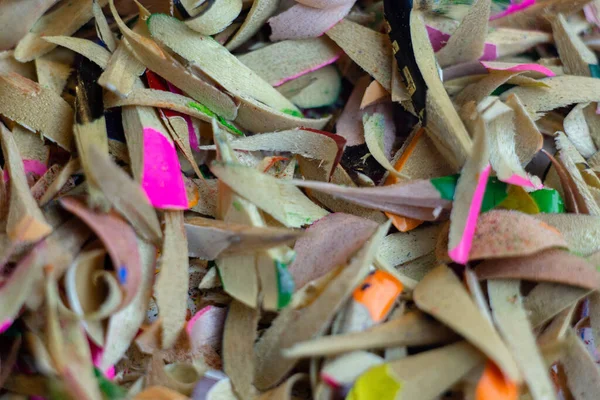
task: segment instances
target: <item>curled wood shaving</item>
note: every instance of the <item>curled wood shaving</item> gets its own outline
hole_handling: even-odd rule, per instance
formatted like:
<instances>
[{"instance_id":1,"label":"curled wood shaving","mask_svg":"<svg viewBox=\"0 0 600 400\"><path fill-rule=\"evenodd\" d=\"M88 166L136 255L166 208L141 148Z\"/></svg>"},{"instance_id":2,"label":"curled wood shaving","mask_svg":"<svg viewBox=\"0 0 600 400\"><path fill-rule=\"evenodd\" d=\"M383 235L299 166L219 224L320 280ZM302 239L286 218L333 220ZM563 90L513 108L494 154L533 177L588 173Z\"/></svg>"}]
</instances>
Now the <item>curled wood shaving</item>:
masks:
<instances>
[{"instance_id":1,"label":"curled wood shaving","mask_svg":"<svg viewBox=\"0 0 600 400\"><path fill-rule=\"evenodd\" d=\"M471 250L469 254L469 260L531 255L545 249L558 248L568 248L576 252L570 240L563 236L564 230L559 231L556 224L552 224L553 218L564 214L537 214L533 216L514 211L502 210L491 210L479 216ZM450 260L446 253L447 248L443 239L438 244L436 253L441 260ZM535 224L532 219L538 219L541 223ZM564 223L570 219L556 219ZM524 220L530 221L526 223L518 222ZM446 238L441 233L440 238Z\"/></svg>"},{"instance_id":2,"label":"curled wood shaving","mask_svg":"<svg viewBox=\"0 0 600 400\"><path fill-rule=\"evenodd\" d=\"M441 67L477 60L481 57L484 51L485 38L487 31L487 22L489 18L491 1L487 0L478 0L473 5L463 19L446 44L436 55L436 57Z\"/></svg>"},{"instance_id":3,"label":"curled wood shaving","mask_svg":"<svg viewBox=\"0 0 600 400\"><path fill-rule=\"evenodd\" d=\"M525 298L524 305L529 313L529 320L534 328L539 326L548 321L558 314L571 306L589 294L590 290L553 283L539 283Z\"/></svg>"},{"instance_id":4,"label":"curled wood shaving","mask_svg":"<svg viewBox=\"0 0 600 400\"><path fill-rule=\"evenodd\" d=\"M300 39L320 36L348 14L354 3L354 0L347 0L342 2L335 2L323 7L317 7L307 6L303 4L296 4L285 11L269 19L269 23L272 29L271 40L276 41L286 39Z\"/></svg>"},{"instance_id":5,"label":"curled wood shaving","mask_svg":"<svg viewBox=\"0 0 600 400\"><path fill-rule=\"evenodd\" d=\"M102 68L106 68L107 65L111 56L110 52L101 46L85 39L76 38L65 36L50 36L48 37L44 37L44 40L69 49L86 57Z\"/></svg>"},{"instance_id":6,"label":"curled wood shaving","mask_svg":"<svg viewBox=\"0 0 600 400\"><path fill-rule=\"evenodd\" d=\"M279 4L279 0L254 0L246 18L235 34L226 45L226 48L231 52L248 40L256 33L272 14L274 14Z\"/></svg>"},{"instance_id":7,"label":"curled wood shaving","mask_svg":"<svg viewBox=\"0 0 600 400\"><path fill-rule=\"evenodd\" d=\"M284 351L285 356L291 358L299 358L319 356L329 356L354 351L397 346L412 346L427 345L445 342L455 337L451 330L429 319L417 312L411 312L389 321L360 332L354 332L336 335L325 336L309 341L297 343Z\"/></svg>"},{"instance_id":8,"label":"curled wood shaving","mask_svg":"<svg viewBox=\"0 0 600 400\"><path fill-rule=\"evenodd\" d=\"M233 301L229 308L224 332L223 343L224 371L230 378L234 392L242 399L253 399L256 395L256 391L252 385L254 369L254 345L259 314L257 310L250 308L239 302Z\"/></svg>"},{"instance_id":9,"label":"curled wood shaving","mask_svg":"<svg viewBox=\"0 0 600 400\"><path fill-rule=\"evenodd\" d=\"M411 25L410 30L417 64L428 89L426 101L426 107L428 118L426 126L426 131L434 143L439 152L443 155L452 167L458 169L463 166L471 150L472 145L471 140L464 126L454 108L442 83L438 72L434 53L429 41L424 21L420 12L413 12L410 17Z\"/></svg>"},{"instance_id":10,"label":"curled wood shaving","mask_svg":"<svg viewBox=\"0 0 600 400\"><path fill-rule=\"evenodd\" d=\"M576 394L578 399L584 399L593 398L594 394L600 392L600 370L594 360L588 352L584 344L572 329L567 334L566 344L567 348L565 355L561 360L567 377L567 384L572 393Z\"/></svg>"},{"instance_id":11,"label":"curled wood shaving","mask_svg":"<svg viewBox=\"0 0 600 400\"><path fill-rule=\"evenodd\" d=\"M590 134L590 130L585 119L584 110L587 105L589 104L583 103L575 106L565 118L563 123L565 133L582 157L588 158L595 154L597 150Z\"/></svg>"},{"instance_id":12,"label":"curled wood shaving","mask_svg":"<svg viewBox=\"0 0 600 400\"><path fill-rule=\"evenodd\" d=\"M441 265L429 273L416 287L414 293L414 300L418 307L444 323L460 334L476 346L496 363L511 380L520 381L521 375L514 360L509 354L508 350L493 326L485 318L480 312L452 270L445 266Z\"/></svg>"},{"instance_id":13,"label":"curled wood shaving","mask_svg":"<svg viewBox=\"0 0 600 400\"><path fill-rule=\"evenodd\" d=\"M38 19L31 29L24 38L20 40L15 50L15 58L21 62L30 61L51 51L56 45L42 40L46 36L72 35L74 33L93 17L92 2L77 0L72 2L62 3L55 9ZM99 0L98 4L103 7L107 4L107 0Z\"/></svg>"},{"instance_id":14,"label":"curled wood shaving","mask_svg":"<svg viewBox=\"0 0 600 400\"><path fill-rule=\"evenodd\" d=\"M393 167L385 153L384 145L384 141L386 122L383 114L375 113L371 116L363 115L363 121L365 136L365 141L371 154L388 172L397 177L407 178L405 175L399 172Z\"/></svg>"},{"instance_id":15,"label":"curled wood shaving","mask_svg":"<svg viewBox=\"0 0 600 400\"><path fill-rule=\"evenodd\" d=\"M46 137L68 151L72 149L73 142L72 123L74 119L73 110L60 96L49 89L42 87L36 83L15 73L0 76L0 114L12 119L31 130L39 131ZM25 110L35 110L35 112L29 112Z\"/></svg>"},{"instance_id":16,"label":"curled wood shaving","mask_svg":"<svg viewBox=\"0 0 600 400\"><path fill-rule=\"evenodd\" d=\"M539 119L541 113L572 104L579 103L585 103L593 101L600 101L600 97L597 93L600 88L600 81L594 78L565 75L539 80L547 87L525 86L521 86L513 88L503 94L500 98L505 98L511 94L517 95L529 113L535 116L535 119Z\"/></svg>"},{"instance_id":17,"label":"curled wood shaving","mask_svg":"<svg viewBox=\"0 0 600 400\"><path fill-rule=\"evenodd\" d=\"M6 228L8 236L12 241L21 242L36 242L52 232L52 228L45 219L30 191L20 155L12 134L1 122L0 125L0 136L4 158L7 166L10 178L10 197L8 207L8 213L6 223Z\"/></svg>"},{"instance_id":18,"label":"curled wood shaving","mask_svg":"<svg viewBox=\"0 0 600 400\"><path fill-rule=\"evenodd\" d=\"M106 18L103 12L99 3L95 0L94 1L92 7L92 11L94 16L97 33L98 37L105 43L111 53L116 50L117 46L116 40L113 34Z\"/></svg>"},{"instance_id":19,"label":"curled wood shaving","mask_svg":"<svg viewBox=\"0 0 600 400\"><path fill-rule=\"evenodd\" d=\"M317 206L304 195L298 188L272 177L245 166L227 163L214 163L211 167L211 171L224 183L237 193L251 201L287 227L300 227L311 223L328 214L325 210ZM257 184L264 190L258 191L254 190Z\"/></svg>"},{"instance_id":20,"label":"curled wood shaving","mask_svg":"<svg viewBox=\"0 0 600 400\"><path fill-rule=\"evenodd\" d=\"M533 217L557 229L563 236L571 251L584 256L590 255L600 249L600 229L597 221L600 220L597 216L566 214L538 214Z\"/></svg>"},{"instance_id":21,"label":"curled wood shaving","mask_svg":"<svg viewBox=\"0 0 600 400\"><path fill-rule=\"evenodd\" d=\"M479 279L516 279L546 282L553 282L576 286L589 289L596 289L599 285L598 276L593 265L582 258L560 250L548 250L542 254L526 257L497 260L488 260L478 265L476 269ZM570 266L569 270L564 270L565 263Z\"/></svg>"},{"instance_id":22,"label":"curled wood shaving","mask_svg":"<svg viewBox=\"0 0 600 400\"><path fill-rule=\"evenodd\" d=\"M507 342L512 354L521 370L525 381L528 385L531 394L534 399L549 399L556 398L548 372L537 345L523 305L520 293L520 283L517 279L513 281L503 280L493 280L488 282L488 290L495 320L498 325L500 332Z\"/></svg>"},{"instance_id":23,"label":"curled wood shaving","mask_svg":"<svg viewBox=\"0 0 600 400\"><path fill-rule=\"evenodd\" d=\"M110 91L122 96L128 96L134 88L138 77L144 72L146 68L132 53L126 45L126 41L122 40L118 45L116 49L110 57L105 67L105 71L100 76L98 80L98 84Z\"/></svg>"},{"instance_id":24,"label":"curled wood shaving","mask_svg":"<svg viewBox=\"0 0 600 400\"><path fill-rule=\"evenodd\" d=\"M504 103L514 111L514 124L516 128L515 145L516 152L522 165L528 164L543 146L543 138L534 121L524 107L518 96L513 94L508 96Z\"/></svg>"},{"instance_id":25,"label":"curled wood shaving","mask_svg":"<svg viewBox=\"0 0 600 400\"><path fill-rule=\"evenodd\" d=\"M139 255L137 248L136 237L133 229L117 216L109 214L101 214L93 211L87 208L80 202L72 197L65 197L60 200L61 205L70 212L74 214L86 223L103 242L111 258L114 267L119 275L127 277L119 281L125 293L125 295L120 307L121 310L130 303L139 291L141 280L141 267Z\"/></svg>"},{"instance_id":26,"label":"curled wood shaving","mask_svg":"<svg viewBox=\"0 0 600 400\"><path fill-rule=\"evenodd\" d=\"M261 78L215 41L193 32L176 20L165 15L154 15L147 22L152 35L178 54L194 64L206 74L216 81L231 93L241 98L250 97L277 110L282 110L286 109L298 111L296 107ZM176 37L180 39L173 40Z\"/></svg>"},{"instance_id":27,"label":"curled wood shaving","mask_svg":"<svg viewBox=\"0 0 600 400\"><path fill-rule=\"evenodd\" d=\"M203 105L224 118L231 119L235 118L237 110L237 106L230 97L188 71L176 60L153 41L147 37L143 36L128 28L120 18L116 10L112 1L110 1L111 10L120 30L127 39L136 57L146 66L151 66L152 70L173 84L178 87L185 87L190 96L203 104Z\"/></svg>"},{"instance_id":28,"label":"curled wood shaving","mask_svg":"<svg viewBox=\"0 0 600 400\"><path fill-rule=\"evenodd\" d=\"M279 42L242 55L238 57L240 61L254 71L271 85L278 86L290 80L295 79L305 74L319 69L334 62L339 58L340 50L331 40L325 37L305 40L288 40ZM285 59L285 63L280 62Z\"/></svg>"},{"instance_id":29,"label":"curled wood shaving","mask_svg":"<svg viewBox=\"0 0 600 400\"><path fill-rule=\"evenodd\" d=\"M341 213L334 213L326 216L312 224L307 230L307 234L296 242L294 249L296 256L289 269L298 290L310 282L323 276L348 260L366 241L373 233L377 226L375 222L355 216Z\"/></svg>"},{"instance_id":30,"label":"curled wood shaving","mask_svg":"<svg viewBox=\"0 0 600 400\"><path fill-rule=\"evenodd\" d=\"M265 249L293 241L301 236L301 232L285 229L256 227L196 217L185 219L185 228L188 241L188 256L210 260L213 260L221 255L247 253L249 254L260 249Z\"/></svg>"},{"instance_id":31,"label":"curled wood shaving","mask_svg":"<svg viewBox=\"0 0 600 400\"><path fill-rule=\"evenodd\" d=\"M92 165L90 169L90 174L92 178L98 185L100 189L108 200L134 227L144 238L154 243L159 243L162 235L160 229L160 225L155 213L142 189L124 172L113 163L107 155L94 148L90 148L89 159Z\"/></svg>"},{"instance_id":32,"label":"curled wood shaving","mask_svg":"<svg viewBox=\"0 0 600 400\"><path fill-rule=\"evenodd\" d=\"M242 0L217 0L214 4L210 5L208 9L203 11L198 15L194 16L190 19L185 21L186 25L195 31L205 35L213 35L222 31L233 22L233 21L240 13L242 9Z\"/></svg>"},{"instance_id":33,"label":"curled wood shaving","mask_svg":"<svg viewBox=\"0 0 600 400\"><path fill-rule=\"evenodd\" d=\"M185 314L186 308L188 272L187 241L184 231L183 216L182 211L166 211L164 215L165 223L164 240L159 263L160 273L154 289L160 314L162 329L162 335L161 342L162 348L167 349L173 346L185 322Z\"/></svg>"},{"instance_id":34,"label":"curled wood shaving","mask_svg":"<svg viewBox=\"0 0 600 400\"><path fill-rule=\"evenodd\" d=\"M377 60L390 60L392 57L392 49L388 38L384 35L368 28L364 27L357 23L344 19L329 30L325 34L341 47L348 56L382 85L386 90L390 91L391 87L392 73L391 62L388 65L379 63Z\"/></svg>"},{"instance_id":35,"label":"curled wood shaving","mask_svg":"<svg viewBox=\"0 0 600 400\"><path fill-rule=\"evenodd\" d=\"M299 310L288 308L284 309L256 345L255 384L258 389L265 389L275 385L294 367L295 361L283 358L280 353L280 349L286 348L298 342L305 340L322 331L331 320L336 311L344 304L354 287L365 274L375 255L376 249L390 224L388 223L381 226L345 269L341 271L315 300L308 306Z\"/></svg>"}]
</instances>

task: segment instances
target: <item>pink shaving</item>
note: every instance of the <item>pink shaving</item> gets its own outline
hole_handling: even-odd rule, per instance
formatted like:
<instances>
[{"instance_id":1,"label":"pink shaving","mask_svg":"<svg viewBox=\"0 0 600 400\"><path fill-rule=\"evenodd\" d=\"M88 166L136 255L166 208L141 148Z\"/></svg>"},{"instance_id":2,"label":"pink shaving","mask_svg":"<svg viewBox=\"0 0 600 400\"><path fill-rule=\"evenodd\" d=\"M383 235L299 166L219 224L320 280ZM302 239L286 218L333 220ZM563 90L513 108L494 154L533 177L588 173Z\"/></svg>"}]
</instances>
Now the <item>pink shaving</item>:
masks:
<instances>
[{"instance_id":1,"label":"pink shaving","mask_svg":"<svg viewBox=\"0 0 600 400\"><path fill-rule=\"evenodd\" d=\"M497 14L490 16L490 20L494 20L497 19L516 13L534 5L536 1L537 0L525 0L520 3L516 4L514 3L510 5L507 9Z\"/></svg>"},{"instance_id":2,"label":"pink shaving","mask_svg":"<svg viewBox=\"0 0 600 400\"><path fill-rule=\"evenodd\" d=\"M0 334L3 333L11 327L14 321L13 319L8 319L0 323Z\"/></svg>"},{"instance_id":3,"label":"pink shaving","mask_svg":"<svg viewBox=\"0 0 600 400\"><path fill-rule=\"evenodd\" d=\"M468 260L469 255L472 245L473 238L476 228L478 217L480 212L489 175L492 167L488 164L480 173L470 206L462 236L460 241L457 246L450 250L448 254L453 261L460 264L466 264Z\"/></svg>"},{"instance_id":4,"label":"pink shaving","mask_svg":"<svg viewBox=\"0 0 600 400\"><path fill-rule=\"evenodd\" d=\"M193 328L196 322L207 312L214 308L213 306L207 306L196 312L196 314L187 322L186 327L185 329L189 336L191 336Z\"/></svg>"},{"instance_id":5,"label":"pink shaving","mask_svg":"<svg viewBox=\"0 0 600 400\"><path fill-rule=\"evenodd\" d=\"M95 367L100 368L103 354L103 349L92 342L88 339L91 355L92 361ZM115 376L115 367L111 366L104 371L102 371L108 380L113 380Z\"/></svg>"},{"instance_id":6,"label":"pink shaving","mask_svg":"<svg viewBox=\"0 0 600 400\"><path fill-rule=\"evenodd\" d=\"M447 43L451 36L450 35L430 26L426 26L427 32L434 52L437 52L443 48ZM485 43L484 48L484 52L480 59L482 61L490 61L494 60L498 58L497 46L491 43Z\"/></svg>"},{"instance_id":7,"label":"pink shaving","mask_svg":"<svg viewBox=\"0 0 600 400\"><path fill-rule=\"evenodd\" d=\"M302 71L290 76L284 78L277 82L272 86L276 87L281 85L284 83L302 76L311 72L313 72L324 67L333 63L338 60L341 55L341 53L339 53L332 58L316 66Z\"/></svg>"},{"instance_id":8,"label":"pink shaving","mask_svg":"<svg viewBox=\"0 0 600 400\"><path fill-rule=\"evenodd\" d=\"M539 64L531 63L527 63L510 66L503 67L495 66L490 65L484 61L481 61L481 64L488 69L495 70L503 70L519 72L520 71L531 71L538 72L548 77L556 76L554 72L548 68Z\"/></svg>"},{"instance_id":9,"label":"pink shaving","mask_svg":"<svg viewBox=\"0 0 600 400\"><path fill-rule=\"evenodd\" d=\"M484 48L484 52L482 56L480 57L480 61L492 61L497 59L498 55L497 46L493 44L489 43L485 43Z\"/></svg>"},{"instance_id":10,"label":"pink shaving","mask_svg":"<svg viewBox=\"0 0 600 400\"><path fill-rule=\"evenodd\" d=\"M191 149L195 151L199 151L199 145L198 138L195 131L191 118L191 117L187 116L183 117L185 118L187 124L189 139Z\"/></svg>"},{"instance_id":11,"label":"pink shaving","mask_svg":"<svg viewBox=\"0 0 600 400\"><path fill-rule=\"evenodd\" d=\"M188 131L189 141L191 149L195 151L199 151L198 137L196 134L192 120L190 116L180 113L176 113L180 116L186 121ZM179 89L167 81L168 86L170 91L177 94L183 94L183 92Z\"/></svg>"},{"instance_id":12,"label":"pink shaving","mask_svg":"<svg viewBox=\"0 0 600 400\"><path fill-rule=\"evenodd\" d=\"M585 17L588 22L597 26L598 27L600 27L600 21L597 17L596 6L592 3L586 5L583 9Z\"/></svg>"},{"instance_id":13,"label":"pink shaving","mask_svg":"<svg viewBox=\"0 0 600 400\"><path fill-rule=\"evenodd\" d=\"M157 208L166 209L188 209L188 204L184 181L181 172L180 166L174 145L165 137L161 133L150 127L145 127L143 131L144 135L144 153L143 162L142 185L152 205Z\"/></svg>"},{"instance_id":14,"label":"pink shaving","mask_svg":"<svg viewBox=\"0 0 600 400\"><path fill-rule=\"evenodd\" d=\"M328 386L334 389L337 389L341 387L340 383L336 381L333 377L325 373L321 373L321 378L324 383Z\"/></svg>"},{"instance_id":15,"label":"pink shaving","mask_svg":"<svg viewBox=\"0 0 600 400\"><path fill-rule=\"evenodd\" d=\"M450 35L430 26L426 26L427 32L434 51L436 52L442 49L446 44L450 37Z\"/></svg>"},{"instance_id":16,"label":"pink shaving","mask_svg":"<svg viewBox=\"0 0 600 400\"><path fill-rule=\"evenodd\" d=\"M537 184L539 185L534 184L531 180L517 174L513 174L513 175L506 179L501 180L503 181L503 182L517 186L526 187L537 189L541 189L543 188L543 184Z\"/></svg>"},{"instance_id":17,"label":"pink shaving","mask_svg":"<svg viewBox=\"0 0 600 400\"><path fill-rule=\"evenodd\" d=\"M24 159L23 164L26 175L31 174L38 176L42 176L47 170L47 166L38 160ZM9 178L8 171L4 170L3 178L4 182L8 182Z\"/></svg>"}]
</instances>

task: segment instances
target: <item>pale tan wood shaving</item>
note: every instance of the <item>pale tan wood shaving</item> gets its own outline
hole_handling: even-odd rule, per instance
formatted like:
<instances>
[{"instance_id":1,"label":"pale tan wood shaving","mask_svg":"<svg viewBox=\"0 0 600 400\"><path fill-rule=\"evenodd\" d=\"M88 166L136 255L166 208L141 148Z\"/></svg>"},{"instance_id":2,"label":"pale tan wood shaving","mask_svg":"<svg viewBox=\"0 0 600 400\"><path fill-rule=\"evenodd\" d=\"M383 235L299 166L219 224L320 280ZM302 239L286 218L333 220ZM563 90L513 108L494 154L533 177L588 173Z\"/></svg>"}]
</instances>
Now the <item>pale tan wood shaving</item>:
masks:
<instances>
[{"instance_id":1,"label":"pale tan wood shaving","mask_svg":"<svg viewBox=\"0 0 600 400\"><path fill-rule=\"evenodd\" d=\"M73 135L72 130L74 117L72 108L57 94L50 89L42 87L36 83L14 73L6 75L0 75L0 113L31 130L39 131L46 137L68 151L72 150L73 142Z\"/></svg>"},{"instance_id":2,"label":"pale tan wood shaving","mask_svg":"<svg viewBox=\"0 0 600 400\"><path fill-rule=\"evenodd\" d=\"M195 31L205 35L213 35L222 31L233 22L233 21L240 13L242 9L242 0L216 0L205 13L204 11L200 16L194 16L185 22L186 25Z\"/></svg>"},{"instance_id":3,"label":"pale tan wood shaving","mask_svg":"<svg viewBox=\"0 0 600 400\"><path fill-rule=\"evenodd\" d=\"M44 36L59 36L61 35L70 36L93 17L92 2L83 0L73 0L73 1L61 3L57 8L38 19L31 29L19 43L15 49L15 58L22 62L30 61L51 51L57 45L43 40ZM107 4L108 0L99 0L98 4L103 7Z\"/></svg>"},{"instance_id":4,"label":"pale tan wood shaving","mask_svg":"<svg viewBox=\"0 0 600 400\"><path fill-rule=\"evenodd\" d=\"M490 13L491 0L477 0L471 7L444 47L436 53L436 57L439 63L442 68L448 66L478 60L483 55L486 34L488 29L488 21Z\"/></svg>"},{"instance_id":5,"label":"pale tan wood shaving","mask_svg":"<svg viewBox=\"0 0 600 400\"><path fill-rule=\"evenodd\" d=\"M488 291L495 321L501 334L505 339L515 360L519 366L533 399L539 400L548 399L557 399L549 374L539 350L523 304L520 292L520 280L489 280L488 285Z\"/></svg>"},{"instance_id":6,"label":"pale tan wood shaving","mask_svg":"<svg viewBox=\"0 0 600 400\"><path fill-rule=\"evenodd\" d=\"M496 330L484 317L452 270L444 265L440 265L419 282L413 293L413 297L416 304L420 309L430 314L463 336L489 357L513 380L519 382L521 378L521 374L514 360Z\"/></svg>"},{"instance_id":7,"label":"pale tan wood shaving","mask_svg":"<svg viewBox=\"0 0 600 400\"><path fill-rule=\"evenodd\" d=\"M52 227L48 224L30 191L27 182L25 172L20 155L12 134L1 122L0 124L0 136L4 158L7 165L10 178L10 194L6 227L9 238L14 241L34 242L38 241L52 232Z\"/></svg>"}]
</instances>

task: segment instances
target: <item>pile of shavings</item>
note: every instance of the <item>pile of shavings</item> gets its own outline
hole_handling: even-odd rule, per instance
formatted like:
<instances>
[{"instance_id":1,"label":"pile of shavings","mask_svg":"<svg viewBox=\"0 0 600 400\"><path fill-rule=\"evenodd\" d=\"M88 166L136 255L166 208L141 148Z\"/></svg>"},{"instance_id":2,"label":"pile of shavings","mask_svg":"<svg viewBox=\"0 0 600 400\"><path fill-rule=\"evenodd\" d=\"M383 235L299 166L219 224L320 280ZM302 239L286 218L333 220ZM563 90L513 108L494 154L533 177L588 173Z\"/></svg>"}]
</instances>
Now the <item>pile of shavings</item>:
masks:
<instances>
[{"instance_id":1,"label":"pile of shavings","mask_svg":"<svg viewBox=\"0 0 600 400\"><path fill-rule=\"evenodd\" d=\"M583 400L600 398L600 65L600 3L596 0L453 1L411 2L388 0L212 0L143 1L117 0L4 0L0 6L0 400L185 400L286 400L290 399L407 400Z\"/></svg>"}]
</instances>

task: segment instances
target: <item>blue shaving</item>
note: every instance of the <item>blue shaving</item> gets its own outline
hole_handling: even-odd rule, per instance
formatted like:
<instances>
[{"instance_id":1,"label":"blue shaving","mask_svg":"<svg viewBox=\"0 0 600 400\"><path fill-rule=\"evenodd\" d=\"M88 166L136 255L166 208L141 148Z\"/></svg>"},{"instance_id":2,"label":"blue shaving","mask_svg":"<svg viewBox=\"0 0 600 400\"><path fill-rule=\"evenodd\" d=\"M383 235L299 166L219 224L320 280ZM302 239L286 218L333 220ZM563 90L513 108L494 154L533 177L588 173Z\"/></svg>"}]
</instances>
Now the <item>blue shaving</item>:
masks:
<instances>
[{"instance_id":1,"label":"blue shaving","mask_svg":"<svg viewBox=\"0 0 600 400\"><path fill-rule=\"evenodd\" d=\"M118 268L118 277L119 281L121 284L125 284L127 279L127 273L128 273L127 269L123 266L122 266Z\"/></svg>"}]
</instances>

